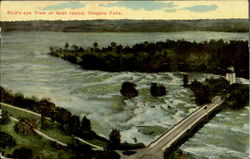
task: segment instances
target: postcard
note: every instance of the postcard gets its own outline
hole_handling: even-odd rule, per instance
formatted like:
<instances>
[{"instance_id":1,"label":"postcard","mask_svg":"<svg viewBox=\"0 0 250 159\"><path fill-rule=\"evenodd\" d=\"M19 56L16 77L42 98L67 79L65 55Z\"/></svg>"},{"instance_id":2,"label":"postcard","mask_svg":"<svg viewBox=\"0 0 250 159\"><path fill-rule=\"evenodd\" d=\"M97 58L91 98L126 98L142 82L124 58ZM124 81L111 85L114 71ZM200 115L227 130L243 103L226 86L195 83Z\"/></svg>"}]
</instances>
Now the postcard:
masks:
<instances>
[{"instance_id":1,"label":"postcard","mask_svg":"<svg viewBox=\"0 0 250 159\"><path fill-rule=\"evenodd\" d=\"M1 63L0 156L5 159L133 159L245 159L249 157L249 59L248 36L249 29L247 0L222 0L200 1L185 0L151 1L15 1L5 0L1 2Z\"/></svg>"}]
</instances>

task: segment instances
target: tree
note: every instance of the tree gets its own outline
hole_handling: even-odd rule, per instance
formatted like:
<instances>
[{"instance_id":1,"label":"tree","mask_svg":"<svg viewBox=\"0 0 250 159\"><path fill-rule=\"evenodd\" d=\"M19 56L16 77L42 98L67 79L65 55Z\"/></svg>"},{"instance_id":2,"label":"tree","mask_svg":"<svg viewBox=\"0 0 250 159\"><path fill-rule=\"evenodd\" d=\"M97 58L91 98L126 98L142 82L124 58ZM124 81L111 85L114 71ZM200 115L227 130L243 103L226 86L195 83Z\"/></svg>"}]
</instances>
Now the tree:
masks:
<instances>
[{"instance_id":1,"label":"tree","mask_svg":"<svg viewBox=\"0 0 250 159\"><path fill-rule=\"evenodd\" d=\"M116 43L115 42L111 42L111 45L113 49L116 47Z\"/></svg>"},{"instance_id":2,"label":"tree","mask_svg":"<svg viewBox=\"0 0 250 159\"><path fill-rule=\"evenodd\" d=\"M229 96L226 100L225 102L228 107L232 109L239 109L244 108L244 107L249 105L249 85L245 84L240 84L236 83L231 85L229 91L230 95Z\"/></svg>"},{"instance_id":3,"label":"tree","mask_svg":"<svg viewBox=\"0 0 250 159\"><path fill-rule=\"evenodd\" d=\"M7 147L11 148L12 147L16 146L16 142L12 136L5 132L0 131L0 147L4 149Z\"/></svg>"},{"instance_id":4,"label":"tree","mask_svg":"<svg viewBox=\"0 0 250 159\"><path fill-rule=\"evenodd\" d=\"M5 125L9 123L10 121L9 114L6 110L0 109L1 113L0 114L0 123L1 125Z\"/></svg>"},{"instance_id":5,"label":"tree","mask_svg":"<svg viewBox=\"0 0 250 159\"><path fill-rule=\"evenodd\" d=\"M168 49L167 51L166 49L167 59L166 57L166 62L168 62L169 63L171 68L170 67L171 71L174 71L178 69L179 58L180 58L174 50L170 49Z\"/></svg>"},{"instance_id":6,"label":"tree","mask_svg":"<svg viewBox=\"0 0 250 159\"><path fill-rule=\"evenodd\" d=\"M88 159L93 158L93 153L94 155L93 151L89 145L83 143L78 140L74 139L72 142L72 143L69 144L69 148L71 152L72 158L75 159Z\"/></svg>"},{"instance_id":7,"label":"tree","mask_svg":"<svg viewBox=\"0 0 250 159\"><path fill-rule=\"evenodd\" d=\"M70 43L66 42L64 48L65 46L65 50L68 50L69 44Z\"/></svg>"},{"instance_id":8,"label":"tree","mask_svg":"<svg viewBox=\"0 0 250 159\"><path fill-rule=\"evenodd\" d=\"M77 45L73 44L72 47L73 52L74 51L78 51L78 47L79 48Z\"/></svg>"},{"instance_id":9,"label":"tree","mask_svg":"<svg viewBox=\"0 0 250 159\"><path fill-rule=\"evenodd\" d=\"M120 131L117 129L113 129L110 134L109 137L111 144L112 142L113 147L119 147L119 146L121 142L121 138Z\"/></svg>"},{"instance_id":10,"label":"tree","mask_svg":"<svg viewBox=\"0 0 250 159\"><path fill-rule=\"evenodd\" d=\"M83 47L79 47L79 51L85 51Z\"/></svg>"},{"instance_id":11,"label":"tree","mask_svg":"<svg viewBox=\"0 0 250 159\"><path fill-rule=\"evenodd\" d=\"M41 114L41 129L45 128L44 127L45 120L45 116L50 117L52 117L52 114L54 114L56 107L55 109L55 104L49 101L49 99L45 99L47 98L43 99L38 103L38 104L40 108Z\"/></svg>"},{"instance_id":12,"label":"tree","mask_svg":"<svg viewBox=\"0 0 250 159\"><path fill-rule=\"evenodd\" d=\"M3 102L7 103L12 104L14 99L13 93L11 91L7 90L0 86L0 101Z\"/></svg>"},{"instance_id":13,"label":"tree","mask_svg":"<svg viewBox=\"0 0 250 159\"><path fill-rule=\"evenodd\" d=\"M24 99L25 99L23 94L19 92L20 93L15 93L14 96L13 105L15 105L21 107L26 107L25 102L24 104Z\"/></svg>"},{"instance_id":14,"label":"tree","mask_svg":"<svg viewBox=\"0 0 250 159\"><path fill-rule=\"evenodd\" d=\"M86 118L86 117L85 115L81 122L81 129L84 131L90 131L91 129L91 125L90 120Z\"/></svg>"},{"instance_id":15,"label":"tree","mask_svg":"<svg viewBox=\"0 0 250 159\"><path fill-rule=\"evenodd\" d=\"M59 123L64 124L68 122L71 116L71 113L67 110L65 108L57 107L56 106L55 113L53 113L52 119L58 122Z\"/></svg>"},{"instance_id":16,"label":"tree","mask_svg":"<svg viewBox=\"0 0 250 159\"><path fill-rule=\"evenodd\" d=\"M117 54L121 54L123 50L123 46L122 45L118 45L117 47L116 45L116 52Z\"/></svg>"},{"instance_id":17,"label":"tree","mask_svg":"<svg viewBox=\"0 0 250 159\"><path fill-rule=\"evenodd\" d=\"M26 135L29 134L33 133L34 130L37 126L36 122L34 120L26 118L22 118L15 126L14 128L15 132Z\"/></svg>"},{"instance_id":18,"label":"tree","mask_svg":"<svg viewBox=\"0 0 250 159\"><path fill-rule=\"evenodd\" d=\"M49 47L50 53L54 53L55 49L54 47Z\"/></svg>"},{"instance_id":19,"label":"tree","mask_svg":"<svg viewBox=\"0 0 250 159\"><path fill-rule=\"evenodd\" d=\"M79 116L73 115L72 115L69 120L64 126L65 131L69 134L73 134L78 136L80 131L80 121Z\"/></svg>"},{"instance_id":20,"label":"tree","mask_svg":"<svg viewBox=\"0 0 250 159\"><path fill-rule=\"evenodd\" d=\"M94 42L93 45L95 49L95 51L98 47L98 43L96 42Z\"/></svg>"},{"instance_id":21,"label":"tree","mask_svg":"<svg viewBox=\"0 0 250 159\"><path fill-rule=\"evenodd\" d=\"M210 91L208 86L204 85L200 82L196 81L198 80L193 80L195 81L192 81L190 87L192 91L193 91L196 98L196 104L201 105L205 104L210 103L210 98L209 100L210 95Z\"/></svg>"},{"instance_id":22,"label":"tree","mask_svg":"<svg viewBox=\"0 0 250 159\"><path fill-rule=\"evenodd\" d=\"M209 89L210 95L214 96L219 95L225 94L228 89L229 89L230 85L229 80L228 82L225 78L219 77L221 78L212 79L214 78L208 79L206 79L204 83L204 85L206 85Z\"/></svg>"},{"instance_id":23,"label":"tree","mask_svg":"<svg viewBox=\"0 0 250 159\"><path fill-rule=\"evenodd\" d=\"M199 70L206 69L210 66L208 65L211 65L211 55L207 53L203 53L205 52L201 53L190 53L189 58L188 56L187 61L191 67L195 67L193 69Z\"/></svg>"},{"instance_id":24,"label":"tree","mask_svg":"<svg viewBox=\"0 0 250 159\"><path fill-rule=\"evenodd\" d=\"M40 112L42 116L44 116L51 117L53 113L54 113L56 108L54 103L51 102L50 99L46 98L42 99L38 104L38 105L40 108Z\"/></svg>"},{"instance_id":25,"label":"tree","mask_svg":"<svg viewBox=\"0 0 250 159\"><path fill-rule=\"evenodd\" d=\"M31 159L33 155L33 150L29 148L25 147L20 147L22 148L16 149L15 150L13 153L14 157L17 159Z\"/></svg>"}]
</instances>

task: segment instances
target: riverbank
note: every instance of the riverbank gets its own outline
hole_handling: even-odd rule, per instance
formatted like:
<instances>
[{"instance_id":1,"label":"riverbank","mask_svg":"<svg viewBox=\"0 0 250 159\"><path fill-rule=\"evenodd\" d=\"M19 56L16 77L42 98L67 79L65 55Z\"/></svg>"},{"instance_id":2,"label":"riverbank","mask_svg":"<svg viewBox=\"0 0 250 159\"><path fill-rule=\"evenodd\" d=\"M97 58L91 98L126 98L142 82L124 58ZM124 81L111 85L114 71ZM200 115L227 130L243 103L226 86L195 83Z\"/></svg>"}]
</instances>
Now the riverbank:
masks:
<instances>
[{"instance_id":1,"label":"riverbank","mask_svg":"<svg viewBox=\"0 0 250 159\"><path fill-rule=\"evenodd\" d=\"M30 119L39 122L39 130L34 130L37 131L39 136L46 136L45 139L54 140L49 142L45 140L50 145L46 147L52 146L51 149L55 148L58 150L54 153L52 158L57 159L61 154L66 159L73 156L78 154L72 154L72 151L78 151L73 149L79 147L79 145L75 139L62 129L62 123L55 122L52 118L44 117L44 113L39 114L26 109L17 107L3 103L1 103L1 110L8 112L12 116L11 119L10 125L8 124L3 127L3 131L13 136L18 140L18 147L10 148L6 149L1 149L4 155L11 157L15 156L15 151L19 148L24 148L28 149L34 153L32 158L34 158L40 153L38 149L33 149L41 144L37 144L32 146L28 143L25 145L20 146L19 135L20 134L14 133L14 126L13 122L19 122L18 118L19 119ZM12 93L1 87L1 102L16 103L16 104L21 103L27 105L31 110L31 105L27 103L32 101L37 104L38 108L40 102L44 102L44 99L40 101L33 99L21 97L22 96L15 94L12 98ZM81 152L83 153L87 153L87 155L99 157L106 157L108 156L115 159L120 156L109 150L104 152L94 151L89 148L88 147L88 151ZM115 147L122 150L124 149L124 155L127 149L128 150L142 148L145 146L139 143L135 144L124 143L119 146L121 147ZM100 136L99 139L86 140L95 144L102 146L106 149L109 143L104 144L103 141L100 141ZM184 156L191 158L190 154L186 154L179 150L174 153L174 159L178 159ZM57 144L53 141L57 141L63 145L67 146L64 148L56 146ZM44 150L45 155L50 152L50 148ZM93 147L99 147L91 144L86 144ZM29 140L29 135L27 135L25 139ZM61 150L59 154L57 154L59 148ZM81 139L77 139L78 142L83 140ZM38 136L34 136L35 139ZM86 142L84 140L84 145ZM110 147L110 145L109 148L114 149ZM59 139L60 141L56 140ZM65 142L66 144L62 143Z\"/></svg>"},{"instance_id":2,"label":"riverbank","mask_svg":"<svg viewBox=\"0 0 250 159\"><path fill-rule=\"evenodd\" d=\"M227 72L227 67L231 66L235 67L237 77L249 78L248 73L249 72L248 65L248 41L235 41L225 42L222 40L213 40L201 42L200 43L181 40L175 41L167 40L164 42L160 41L154 43L145 41L144 43L139 43L132 46L123 46L114 42L112 42L109 46L101 48L99 47L97 42L93 42L93 47L89 48L84 48L75 44L71 45L66 42L64 48L50 47L50 55L61 58L75 64L80 65L83 69L92 70L97 70L113 72L125 71L140 72L171 72L175 71L188 72L197 72L210 73L223 75Z\"/></svg>"}]
</instances>

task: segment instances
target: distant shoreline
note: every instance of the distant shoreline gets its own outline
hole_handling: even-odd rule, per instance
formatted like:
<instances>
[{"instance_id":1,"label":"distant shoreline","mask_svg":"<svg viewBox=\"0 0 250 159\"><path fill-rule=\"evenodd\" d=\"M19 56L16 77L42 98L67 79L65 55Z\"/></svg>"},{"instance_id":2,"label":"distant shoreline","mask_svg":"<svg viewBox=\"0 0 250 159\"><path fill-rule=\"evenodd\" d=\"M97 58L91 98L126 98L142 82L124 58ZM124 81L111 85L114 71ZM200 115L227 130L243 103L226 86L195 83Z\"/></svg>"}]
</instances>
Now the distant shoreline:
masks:
<instances>
[{"instance_id":1,"label":"distant shoreline","mask_svg":"<svg viewBox=\"0 0 250 159\"><path fill-rule=\"evenodd\" d=\"M18 31L47 31L70 32L162 32L197 31L204 31L227 32L248 32L248 19L212 19L190 20L132 20L125 19L121 20L80 20L64 21L60 20L52 21L41 20L29 21L1 21L1 27L3 32Z\"/></svg>"}]
</instances>

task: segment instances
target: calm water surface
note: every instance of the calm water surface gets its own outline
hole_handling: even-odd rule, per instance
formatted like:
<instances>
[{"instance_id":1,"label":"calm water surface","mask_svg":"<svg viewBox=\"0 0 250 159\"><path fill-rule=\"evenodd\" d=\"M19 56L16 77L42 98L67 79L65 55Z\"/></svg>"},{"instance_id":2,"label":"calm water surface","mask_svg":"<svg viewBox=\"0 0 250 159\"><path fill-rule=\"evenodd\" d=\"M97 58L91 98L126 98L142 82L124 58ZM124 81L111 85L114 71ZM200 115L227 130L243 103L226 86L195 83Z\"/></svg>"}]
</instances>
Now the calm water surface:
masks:
<instances>
[{"instance_id":1,"label":"calm water surface","mask_svg":"<svg viewBox=\"0 0 250 159\"><path fill-rule=\"evenodd\" d=\"M122 141L133 142L133 137L136 137L138 141L147 144L151 142L161 134L197 108L193 99L191 91L182 87L182 73L133 73L129 72L113 73L83 70L76 66L58 58L51 57L47 55L49 46L54 46L63 47L66 41L72 44L76 44L85 47L91 47L96 40L100 46L106 46L113 41L119 44L126 45L131 45L139 42L150 41L154 42L159 41L183 39L191 41L203 41L212 39L222 39L226 41L233 40L248 40L248 33L198 32L153 33L72 33L50 32L11 32L2 34L1 59L1 85L16 92L22 92L27 96L48 97L58 105L68 109L73 113L83 116L85 115L91 120L93 129L106 137L113 128L121 129ZM182 145L181 149L192 154L198 159L206 158L213 159L228 159L247 158L249 151L249 126L248 121L249 109L246 108L238 111L225 111L220 113L206 125L191 139ZM139 96L133 99L128 100L121 96L119 92L121 84L125 81L135 82L139 91ZM149 89L151 82L161 83L167 87L168 95L156 99L150 96ZM201 80L207 77L214 76L207 74L196 74L192 73L189 78ZM249 83L249 80L238 79L238 82Z\"/></svg>"}]
</instances>

